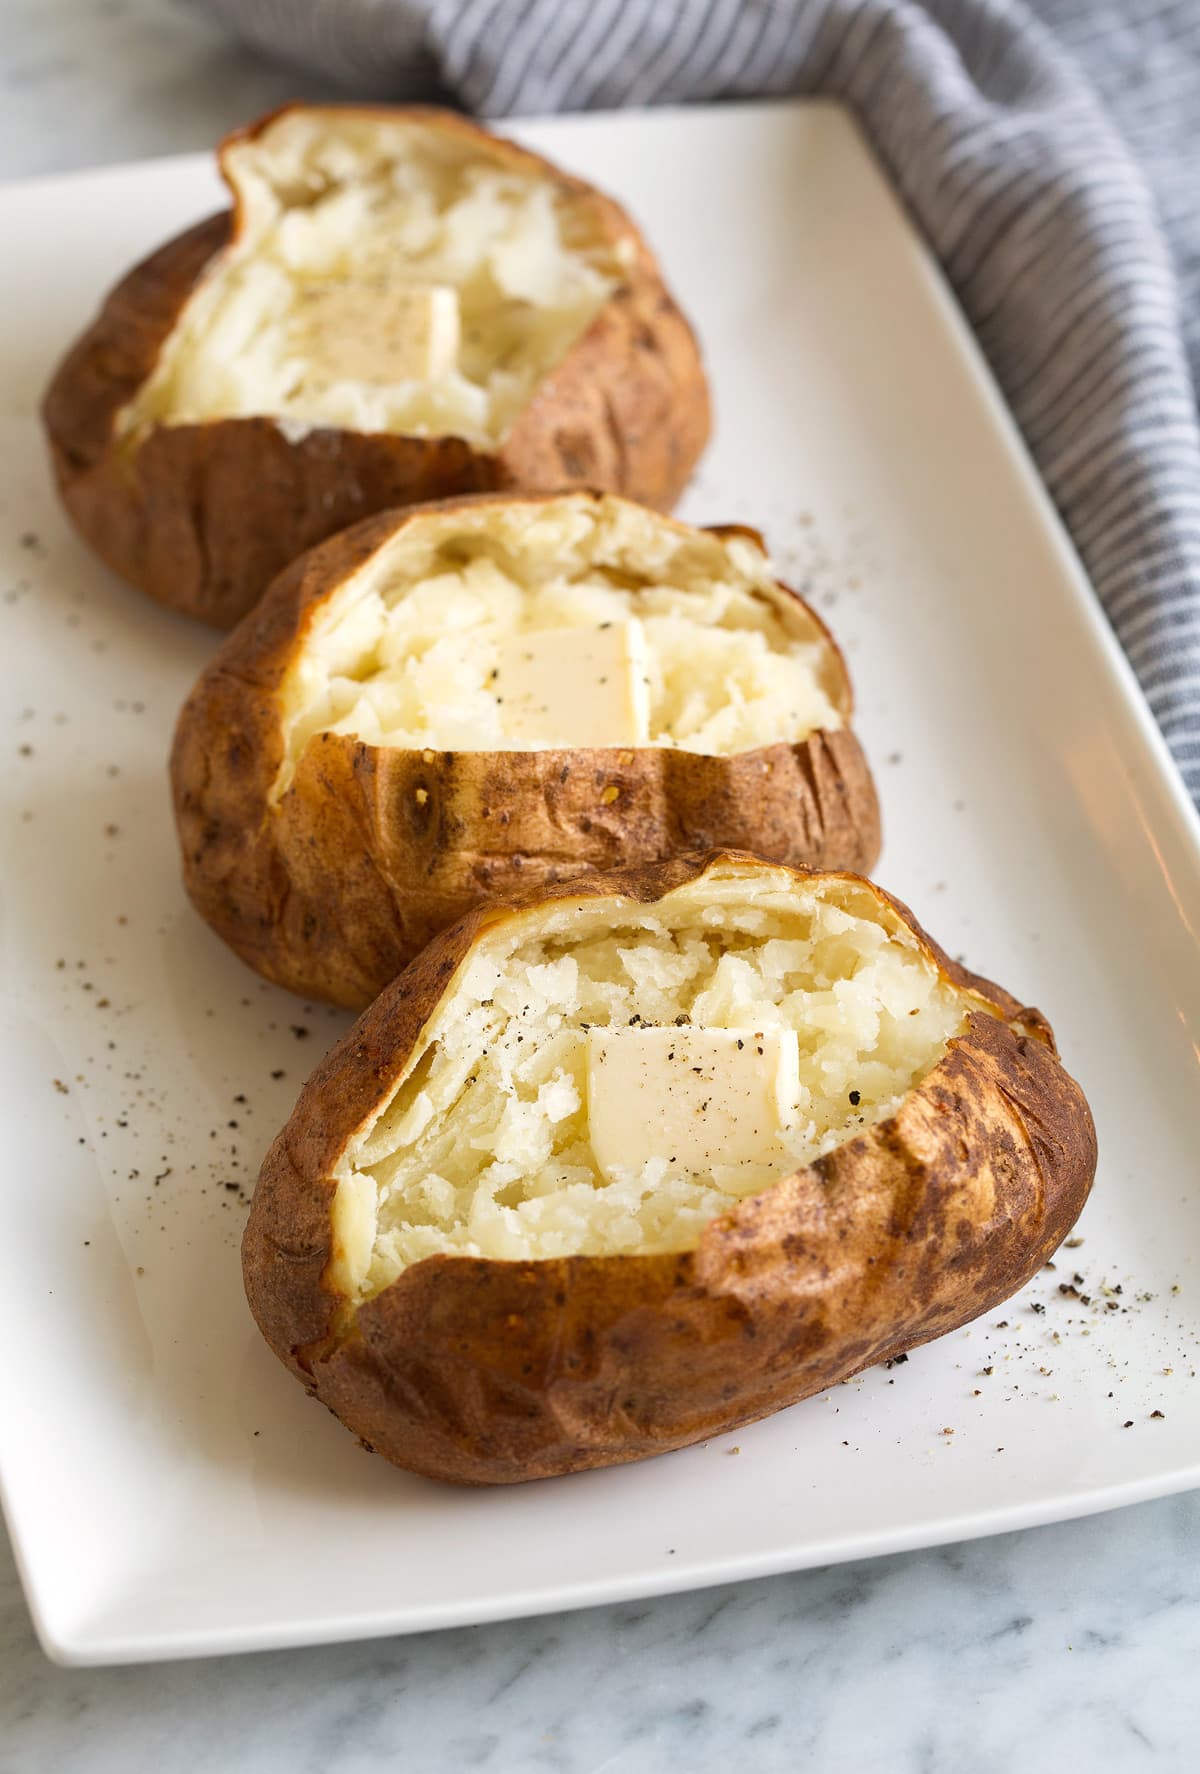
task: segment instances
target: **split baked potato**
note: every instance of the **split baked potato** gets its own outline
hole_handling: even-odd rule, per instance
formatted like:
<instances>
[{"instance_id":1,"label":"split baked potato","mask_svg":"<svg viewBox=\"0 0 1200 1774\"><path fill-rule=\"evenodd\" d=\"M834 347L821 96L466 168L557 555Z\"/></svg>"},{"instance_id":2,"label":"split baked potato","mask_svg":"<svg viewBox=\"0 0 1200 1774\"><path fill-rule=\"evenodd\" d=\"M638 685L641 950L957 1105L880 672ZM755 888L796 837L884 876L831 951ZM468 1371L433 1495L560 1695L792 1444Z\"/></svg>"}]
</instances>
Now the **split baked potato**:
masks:
<instances>
[{"instance_id":1,"label":"split baked potato","mask_svg":"<svg viewBox=\"0 0 1200 1774\"><path fill-rule=\"evenodd\" d=\"M223 627L238 621L277 573L307 547L377 510L466 492L592 485L666 508L677 499L708 437L709 397L696 342L639 231L616 203L537 157L451 113L420 109L291 106L228 138L218 155L234 206L175 238L125 277L57 371L42 409L58 484L80 533L116 572L163 603Z\"/></svg>"},{"instance_id":2,"label":"split baked potato","mask_svg":"<svg viewBox=\"0 0 1200 1774\"><path fill-rule=\"evenodd\" d=\"M821 867L869 868L879 851L879 812L870 772L851 728L851 685L835 643L804 600L775 581L760 539L747 530L697 530L613 496L576 493L531 499L484 498L377 516L296 561L216 655L179 716L171 773L187 890L202 916L259 973L302 994L361 1009L443 927L483 900L510 898L571 876L723 845Z\"/></svg>"},{"instance_id":3,"label":"split baked potato","mask_svg":"<svg viewBox=\"0 0 1200 1774\"><path fill-rule=\"evenodd\" d=\"M1066 1235L1086 1200L1097 1160L1093 1119L1040 1014L948 960L896 901L860 877L799 871L726 852L561 885L523 907L481 907L440 937L392 984L316 1070L263 1166L243 1238L247 1298L265 1338L286 1366L368 1446L416 1473L467 1483L513 1482L637 1459L735 1428L970 1321L1024 1285Z\"/></svg>"}]
</instances>

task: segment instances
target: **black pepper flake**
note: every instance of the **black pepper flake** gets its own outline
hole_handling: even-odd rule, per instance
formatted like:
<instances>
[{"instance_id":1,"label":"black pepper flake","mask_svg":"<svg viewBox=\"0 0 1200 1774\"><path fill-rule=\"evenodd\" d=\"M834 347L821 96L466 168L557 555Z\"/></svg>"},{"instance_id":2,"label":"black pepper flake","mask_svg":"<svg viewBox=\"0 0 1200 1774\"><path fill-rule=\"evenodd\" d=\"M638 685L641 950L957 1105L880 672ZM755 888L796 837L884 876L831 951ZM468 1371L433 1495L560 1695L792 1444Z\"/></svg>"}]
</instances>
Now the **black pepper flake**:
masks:
<instances>
[{"instance_id":1,"label":"black pepper flake","mask_svg":"<svg viewBox=\"0 0 1200 1774\"><path fill-rule=\"evenodd\" d=\"M1150 1413L1151 1420L1165 1420L1165 1414L1160 1410L1156 1409Z\"/></svg>"},{"instance_id":2,"label":"black pepper flake","mask_svg":"<svg viewBox=\"0 0 1200 1774\"><path fill-rule=\"evenodd\" d=\"M861 1093L856 1089L852 1089L849 1093L849 1101L851 1105L856 1107L860 1105L861 1101Z\"/></svg>"},{"instance_id":3,"label":"black pepper flake","mask_svg":"<svg viewBox=\"0 0 1200 1774\"><path fill-rule=\"evenodd\" d=\"M1123 1427L1127 1429L1134 1426L1133 1424L1133 1420L1128 1420L1124 1422Z\"/></svg>"},{"instance_id":4,"label":"black pepper flake","mask_svg":"<svg viewBox=\"0 0 1200 1774\"><path fill-rule=\"evenodd\" d=\"M272 1079L277 1081L283 1079L286 1075L284 1069L275 1069L271 1071L270 1075Z\"/></svg>"},{"instance_id":5,"label":"black pepper flake","mask_svg":"<svg viewBox=\"0 0 1200 1774\"><path fill-rule=\"evenodd\" d=\"M310 1032L306 1025L290 1025L291 1032L296 1039L306 1039Z\"/></svg>"}]
</instances>

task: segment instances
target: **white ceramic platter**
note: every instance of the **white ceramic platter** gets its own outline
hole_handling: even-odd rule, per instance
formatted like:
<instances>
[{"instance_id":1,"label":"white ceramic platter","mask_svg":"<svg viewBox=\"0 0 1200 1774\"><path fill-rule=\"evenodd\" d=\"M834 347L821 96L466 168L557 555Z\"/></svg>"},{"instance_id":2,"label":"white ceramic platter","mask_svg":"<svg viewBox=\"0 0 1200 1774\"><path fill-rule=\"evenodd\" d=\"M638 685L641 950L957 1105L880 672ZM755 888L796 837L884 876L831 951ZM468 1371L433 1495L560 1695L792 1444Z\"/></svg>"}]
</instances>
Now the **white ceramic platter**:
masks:
<instances>
[{"instance_id":1,"label":"white ceramic platter","mask_svg":"<svg viewBox=\"0 0 1200 1774\"><path fill-rule=\"evenodd\" d=\"M33 412L53 362L121 268L219 200L208 161L192 157L0 191L0 871L0 1125L4 1125L0 1449L5 1507L42 1643L63 1662L147 1659L403 1632L643 1595L981 1534L1109 1507L1200 1482L1200 1163L1200 850L1196 823L1132 679L955 307L852 123L835 107L790 104L584 118L522 127L520 137L618 194L643 222L702 335L716 388L717 433L684 515L756 522L846 643L886 814L882 880L908 900L946 946L1046 1010L1097 1111L1102 1169L1076 1245L1011 1304L966 1331L747 1431L641 1466L497 1492L459 1492L403 1475L364 1453L276 1364L249 1321L237 1265L243 1194L307 1070L344 1021L259 984L200 924L182 898L164 776L171 722L214 637L125 590L74 541L54 503Z\"/></svg>"}]
</instances>

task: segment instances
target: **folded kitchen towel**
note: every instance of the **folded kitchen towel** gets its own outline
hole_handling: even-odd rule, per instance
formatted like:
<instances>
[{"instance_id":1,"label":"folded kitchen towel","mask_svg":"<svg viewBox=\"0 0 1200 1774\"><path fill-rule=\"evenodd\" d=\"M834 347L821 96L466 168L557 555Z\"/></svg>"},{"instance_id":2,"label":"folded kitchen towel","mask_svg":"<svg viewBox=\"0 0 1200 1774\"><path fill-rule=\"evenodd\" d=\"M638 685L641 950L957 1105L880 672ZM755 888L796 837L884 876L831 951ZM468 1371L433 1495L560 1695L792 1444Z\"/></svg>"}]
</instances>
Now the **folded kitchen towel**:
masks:
<instances>
[{"instance_id":1,"label":"folded kitchen towel","mask_svg":"<svg viewBox=\"0 0 1200 1774\"><path fill-rule=\"evenodd\" d=\"M485 117L757 95L832 93L855 110L943 264L1014 411L1194 796L1200 800L1200 441L1196 397L1200 352L1200 0L199 0L252 42L372 94L421 95L434 83Z\"/></svg>"}]
</instances>

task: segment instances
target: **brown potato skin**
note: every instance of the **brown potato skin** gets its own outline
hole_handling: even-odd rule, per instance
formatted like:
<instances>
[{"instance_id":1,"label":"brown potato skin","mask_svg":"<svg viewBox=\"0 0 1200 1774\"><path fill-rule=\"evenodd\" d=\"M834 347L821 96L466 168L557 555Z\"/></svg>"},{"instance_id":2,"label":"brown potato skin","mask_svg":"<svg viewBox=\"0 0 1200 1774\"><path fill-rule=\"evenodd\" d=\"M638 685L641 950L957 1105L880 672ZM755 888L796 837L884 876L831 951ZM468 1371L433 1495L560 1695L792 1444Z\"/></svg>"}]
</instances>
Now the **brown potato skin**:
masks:
<instances>
[{"instance_id":1,"label":"brown potato skin","mask_svg":"<svg viewBox=\"0 0 1200 1774\"><path fill-rule=\"evenodd\" d=\"M365 521L294 563L214 657L184 706L177 727L170 772L187 891L200 914L251 967L298 994L361 1010L441 930L481 902L535 894L565 878L717 847L745 848L788 863L866 871L880 853L880 819L875 787L859 743L849 726L726 758L660 749L485 752L404 751L325 732L309 742L289 789L274 806L269 799L284 750L276 694L319 602L416 514L392 514ZM844 713L852 702L846 679Z\"/></svg>"},{"instance_id":2,"label":"brown potato skin","mask_svg":"<svg viewBox=\"0 0 1200 1774\"><path fill-rule=\"evenodd\" d=\"M263 1335L286 1366L369 1446L403 1468L462 1484L511 1483L639 1459L737 1428L972 1320L1022 1287L1051 1255L1083 1209L1095 1173L1097 1137L1085 1096L1060 1064L1046 1020L948 959L897 901L873 888L905 918L952 981L982 994L1001 1021L982 1011L894 1115L708 1225L694 1252L507 1262L440 1255L415 1264L372 1301L354 1310L328 1284L334 1166L348 1138L385 1095L474 940L506 912L480 910L440 936L367 1012L314 1073L263 1165L242 1246L246 1294ZM559 887L549 898L625 894L650 903L720 859L755 869L755 858L709 855Z\"/></svg>"},{"instance_id":3,"label":"brown potato skin","mask_svg":"<svg viewBox=\"0 0 1200 1774\"><path fill-rule=\"evenodd\" d=\"M695 335L663 282L657 261L627 215L615 202L544 160L452 113L412 106L380 113L484 142L515 167L537 171L563 191L586 199L608 239L629 237L636 248L630 269L591 325L537 390L495 451L456 438L366 434L322 426L291 443L270 418L234 418L151 428L137 448L122 447L115 435L118 415L148 378L182 309L211 260L236 238L238 210L212 217L169 242L128 273L57 368L41 411L60 494L77 530L113 570L154 599L217 627L230 628L254 605L269 582L305 549L368 515L391 508L472 492L600 487L665 510L677 501L708 439L711 418L707 385ZM276 119L276 111L222 145L254 137Z\"/></svg>"}]
</instances>

